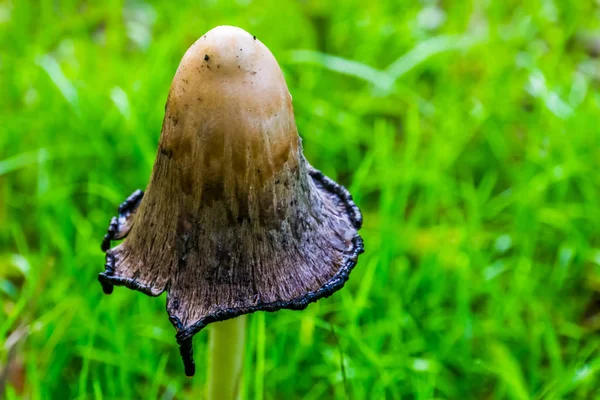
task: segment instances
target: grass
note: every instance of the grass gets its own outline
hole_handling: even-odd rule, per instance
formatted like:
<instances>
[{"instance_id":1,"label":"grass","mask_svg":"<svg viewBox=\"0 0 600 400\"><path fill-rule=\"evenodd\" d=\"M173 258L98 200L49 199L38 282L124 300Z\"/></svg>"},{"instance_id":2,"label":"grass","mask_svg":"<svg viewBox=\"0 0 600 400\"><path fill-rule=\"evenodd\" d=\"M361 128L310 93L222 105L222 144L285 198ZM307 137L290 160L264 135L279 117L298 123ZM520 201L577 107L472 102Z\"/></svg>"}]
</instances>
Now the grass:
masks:
<instances>
[{"instance_id":1,"label":"grass","mask_svg":"<svg viewBox=\"0 0 600 400\"><path fill-rule=\"evenodd\" d=\"M176 2L108 1L101 7L90 1L0 1L0 343L0 383L6 382L6 399L200 398L204 393L207 334L196 335L197 376L186 380L162 297L155 299L118 287L112 296L104 296L96 279L104 264L99 244L118 203L135 189L146 187L154 159L169 85L182 54L197 37L217 24L239 25L262 39L280 61L290 88L307 160L349 188L364 213L365 252L345 289L301 312L257 313L249 318L243 390L244 399L321 398L376 399L531 399L600 397L600 92L600 60L596 57L600 34L600 5L593 1L455 1L436 6L436 1L298 1Z\"/></svg>"}]
</instances>

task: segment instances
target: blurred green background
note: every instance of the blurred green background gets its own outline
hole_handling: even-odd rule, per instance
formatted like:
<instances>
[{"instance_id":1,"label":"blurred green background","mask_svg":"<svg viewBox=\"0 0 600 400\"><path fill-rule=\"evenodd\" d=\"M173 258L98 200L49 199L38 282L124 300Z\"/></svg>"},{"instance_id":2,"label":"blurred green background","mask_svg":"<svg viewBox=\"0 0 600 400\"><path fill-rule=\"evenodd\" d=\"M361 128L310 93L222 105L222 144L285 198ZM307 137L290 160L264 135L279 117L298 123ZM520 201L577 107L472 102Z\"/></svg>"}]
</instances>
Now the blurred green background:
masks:
<instances>
[{"instance_id":1,"label":"blurred green background","mask_svg":"<svg viewBox=\"0 0 600 400\"><path fill-rule=\"evenodd\" d=\"M118 204L135 189L147 185L154 159L169 85L183 53L202 33L219 24L240 25L270 47L285 71L308 161L349 188L364 213L365 252L344 290L299 312L256 313L249 320L242 397L249 399L493 399L600 398L600 36L600 1L514 1L297 1L105 1L0 1L0 345L0 383L7 399L202 398L205 385L206 331L195 336L197 376L186 380L163 297L156 299L119 287L112 296L104 296L96 279L105 262L99 244Z\"/></svg>"}]
</instances>

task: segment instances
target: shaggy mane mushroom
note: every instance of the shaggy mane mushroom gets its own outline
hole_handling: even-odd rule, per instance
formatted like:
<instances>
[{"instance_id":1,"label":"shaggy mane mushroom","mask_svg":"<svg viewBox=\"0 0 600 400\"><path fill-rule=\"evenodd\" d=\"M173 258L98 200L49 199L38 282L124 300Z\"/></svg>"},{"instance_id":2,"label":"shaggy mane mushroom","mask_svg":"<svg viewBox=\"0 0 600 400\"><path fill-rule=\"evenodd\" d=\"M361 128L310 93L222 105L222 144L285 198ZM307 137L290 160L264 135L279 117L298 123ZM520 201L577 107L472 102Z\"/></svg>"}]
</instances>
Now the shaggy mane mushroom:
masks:
<instances>
[{"instance_id":1,"label":"shaggy mane mushroom","mask_svg":"<svg viewBox=\"0 0 600 400\"><path fill-rule=\"evenodd\" d=\"M167 290L167 309L170 320L175 327L186 374L193 375L192 336L211 323L258 311L275 311L281 309L303 309L310 303L330 295L343 286L364 247L358 232L362 222L361 214L347 190L310 166L304 157L295 122L291 97L279 66L270 51L257 39L239 28L223 26L211 30L195 42L185 54L177 70L169 93L155 165L146 192L136 191L120 206L118 216L112 220L102 247L106 254L105 271L98 276L106 294L111 294L113 285L129 287L155 297ZM110 249L110 240L124 239L122 243Z\"/></svg>"}]
</instances>

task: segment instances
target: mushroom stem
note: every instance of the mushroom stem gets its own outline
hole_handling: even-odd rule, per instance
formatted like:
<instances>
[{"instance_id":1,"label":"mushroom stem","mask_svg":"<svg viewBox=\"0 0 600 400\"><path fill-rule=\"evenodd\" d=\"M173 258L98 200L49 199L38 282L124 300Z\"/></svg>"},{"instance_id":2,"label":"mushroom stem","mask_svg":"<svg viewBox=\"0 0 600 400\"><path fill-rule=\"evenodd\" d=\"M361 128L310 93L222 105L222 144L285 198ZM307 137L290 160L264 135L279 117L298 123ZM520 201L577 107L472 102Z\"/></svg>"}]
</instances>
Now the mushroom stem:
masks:
<instances>
[{"instance_id":1,"label":"mushroom stem","mask_svg":"<svg viewBox=\"0 0 600 400\"><path fill-rule=\"evenodd\" d=\"M209 328L209 351L207 397L208 400L234 400L239 398L241 386L243 367L243 362L245 338L246 316L242 316L224 321L215 323Z\"/></svg>"}]
</instances>

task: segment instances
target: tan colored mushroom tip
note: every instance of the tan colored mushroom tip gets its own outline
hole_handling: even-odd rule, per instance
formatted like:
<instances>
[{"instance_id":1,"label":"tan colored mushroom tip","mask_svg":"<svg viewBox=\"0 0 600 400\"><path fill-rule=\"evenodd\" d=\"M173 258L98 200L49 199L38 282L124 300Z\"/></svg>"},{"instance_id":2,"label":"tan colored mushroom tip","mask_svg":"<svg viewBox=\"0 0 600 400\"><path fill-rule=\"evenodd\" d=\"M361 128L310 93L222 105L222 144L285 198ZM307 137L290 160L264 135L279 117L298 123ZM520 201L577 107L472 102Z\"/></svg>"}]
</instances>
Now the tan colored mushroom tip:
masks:
<instances>
[{"instance_id":1,"label":"tan colored mushroom tip","mask_svg":"<svg viewBox=\"0 0 600 400\"><path fill-rule=\"evenodd\" d=\"M106 257L105 271L98 276L106 294L110 294L115 286L125 286L156 297L167 290L167 313L176 330L186 374L193 376L192 337L208 324L255 312L305 308L308 304L328 296L343 287L363 250L363 242L358 232L362 224L362 216L347 190L311 166L304 157L295 122L291 97L281 70L272 53L254 36L237 27L219 26L202 35L186 52L175 74L167 101L158 152L149 184L145 192L136 191L119 207L118 216L113 218L102 244ZM124 240L112 248L113 240Z\"/></svg>"},{"instance_id":2,"label":"tan colored mushroom tip","mask_svg":"<svg viewBox=\"0 0 600 400\"><path fill-rule=\"evenodd\" d=\"M253 72L258 68L271 68L275 75L280 75L279 68L274 57L267 47L254 36L239 27L229 26L219 26L212 29L198 39L188 50L182 59L181 66L201 67L211 65L220 67L218 72L242 76Z\"/></svg>"},{"instance_id":3,"label":"tan colored mushroom tip","mask_svg":"<svg viewBox=\"0 0 600 400\"><path fill-rule=\"evenodd\" d=\"M285 164L295 163L299 142L290 95L280 67L269 49L252 35L240 28L229 26L219 26L209 31L198 39L186 52L179 66L170 89L160 146L161 153L177 160L185 171L196 176L189 180L189 190L198 192L215 182L228 181L229 196L246 195L248 186L259 186ZM196 173L202 169L201 177Z\"/></svg>"},{"instance_id":4,"label":"tan colored mushroom tip","mask_svg":"<svg viewBox=\"0 0 600 400\"><path fill-rule=\"evenodd\" d=\"M273 97L275 93L289 99L289 93L279 66L273 55L266 46L252 35L240 28L231 26L219 26L209 31L198 39L186 52L177 71L174 82L174 86L181 90L190 76L196 77L193 82L187 82L193 85L227 87L233 92L239 95L249 91L256 103L266 102L274 106L280 105L273 102ZM230 95L234 93L215 93L215 95Z\"/></svg>"}]
</instances>

